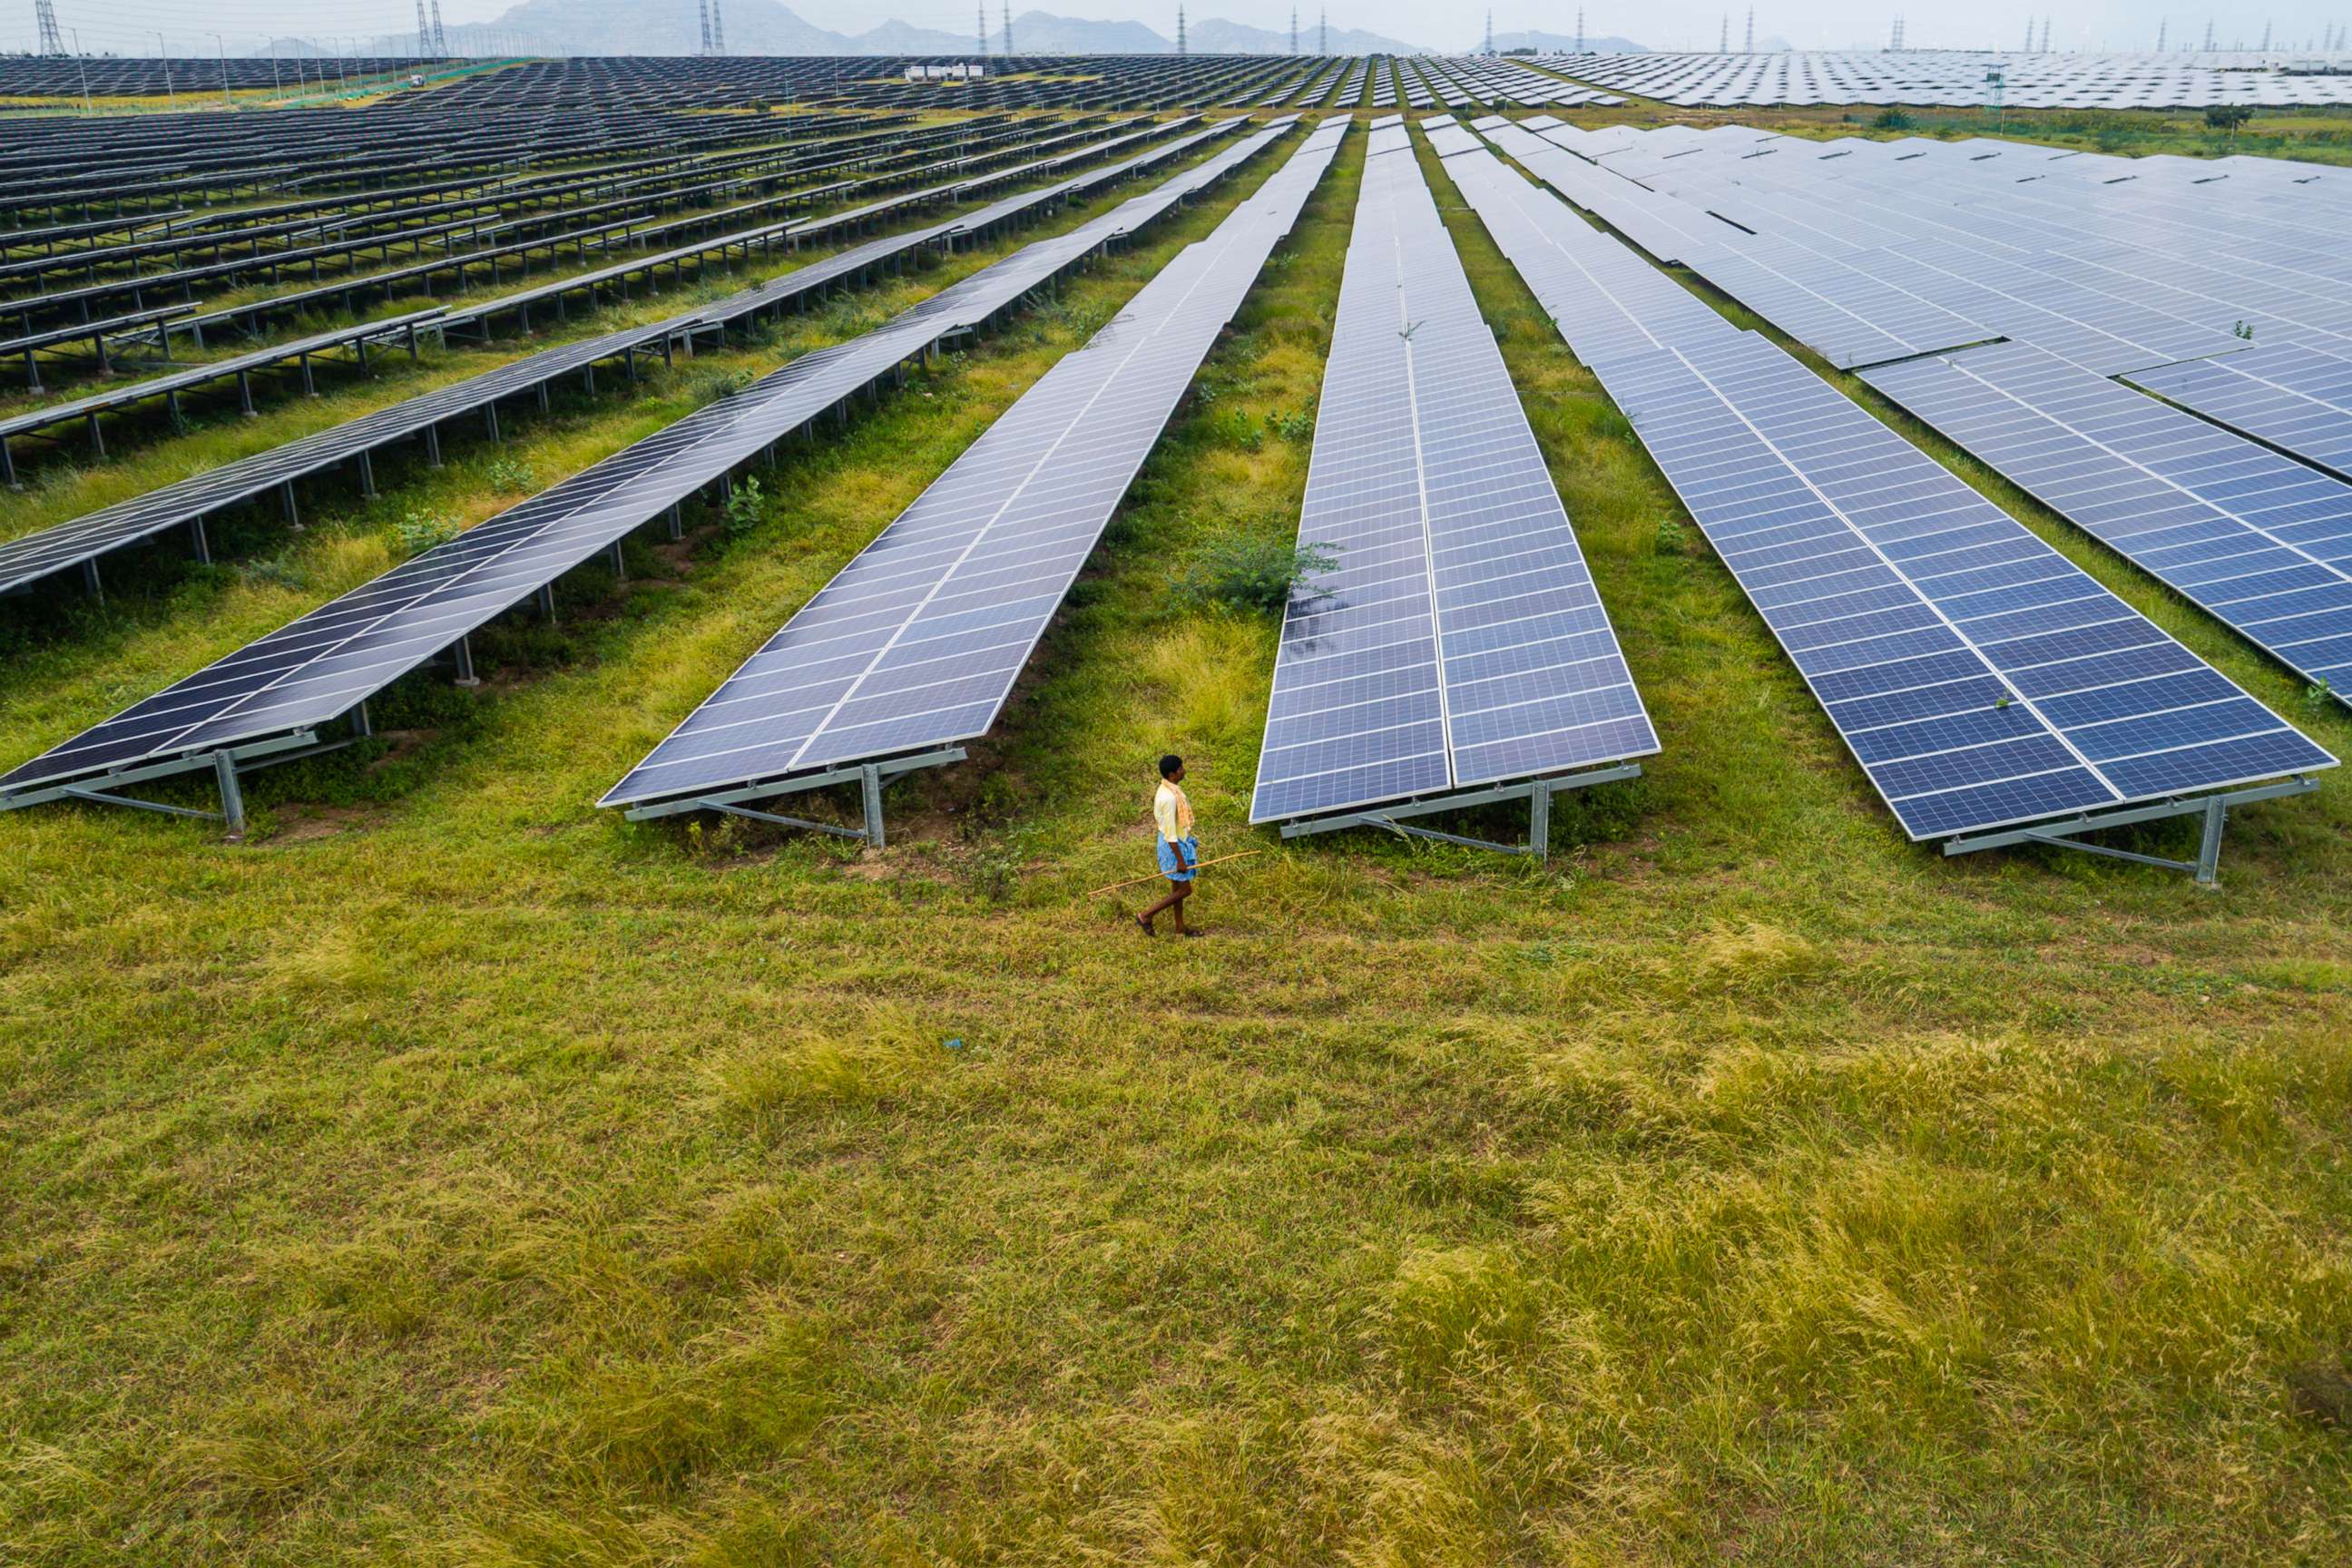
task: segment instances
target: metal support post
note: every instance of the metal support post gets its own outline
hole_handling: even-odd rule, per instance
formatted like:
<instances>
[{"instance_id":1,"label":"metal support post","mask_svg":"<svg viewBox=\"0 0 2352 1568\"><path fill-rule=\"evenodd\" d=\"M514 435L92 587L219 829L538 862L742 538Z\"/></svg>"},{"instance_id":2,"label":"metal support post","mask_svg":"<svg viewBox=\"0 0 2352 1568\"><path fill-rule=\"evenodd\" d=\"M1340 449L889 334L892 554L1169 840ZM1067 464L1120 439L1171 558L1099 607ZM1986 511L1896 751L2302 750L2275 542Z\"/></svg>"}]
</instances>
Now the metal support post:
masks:
<instances>
[{"instance_id":1,"label":"metal support post","mask_svg":"<svg viewBox=\"0 0 2352 1568\"><path fill-rule=\"evenodd\" d=\"M1530 811L1529 850L1538 863L1548 863L1550 808L1552 791L1548 782L1539 780L1534 785L1529 795Z\"/></svg>"},{"instance_id":2,"label":"metal support post","mask_svg":"<svg viewBox=\"0 0 2352 1568\"><path fill-rule=\"evenodd\" d=\"M190 519L191 543L194 559L200 564L210 564L212 561L206 529L202 518Z\"/></svg>"},{"instance_id":3,"label":"metal support post","mask_svg":"<svg viewBox=\"0 0 2352 1568\"><path fill-rule=\"evenodd\" d=\"M625 552L622 541L615 540L608 548L606 552L608 561L616 584L625 581Z\"/></svg>"},{"instance_id":4,"label":"metal support post","mask_svg":"<svg viewBox=\"0 0 2352 1568\"><path fill-rule=\"evenodd\" d=\"M247 828L247 819L238 780L235 756L228 750L215 753L215 770L222 808L222 816L227 835L232 837L242 837Z\"/></svg>"},{"instance_id":5,"label":"metal support post","mask_svg":"<svg viewBox=\"0 0 2352 1568\"><path fill-rule=\"evenodd\" d=\"M536 605L544 620L551 626L557 617L551 584L543 584L537 589L535 595Z\"/></svg>"},{"instance_id":6,"label":"metal support post","mask_svg":"<svg viewBox=\"0 0 2352 1568\"><path fill-rule=\"evenodd\" d=\"M666 512L667 532L667 538L672 542L681 541L684 536L681 506L674 503Z\"/></svg>"},{"instance_id":7,"label":"metal support post","mask_svg":"<svg viewBox=\"0 0 2352 1568\"><path fill-rule=\"evenodd\" d=\"M884 847L886 842L882 804L882 777L878 765L867 764L860 769L865 820L865 837L869 846L877 849Z\"/></svg>"},{"instance_id":8,"label":"metal support post","mask_svg":"<svg viewBox=\"0 0 2352 1568\"><path fill-rule=\"evenodd\" d=\"M2206 800L2200 850L2195 874L2195 881L2199 886L2210 889L2217 886L2218 864L2227 815L2228 796L2217 795Z\"/></svg>"},{"instance_id":9,"label":"metal support post","mask_svg":"<svg viewBox=\"0 0 2352 1568\"><path fill-rule=\"evenodd\" d=\"M454 645L452 649L457 672L454 684L463 688L474 688L480 684L476 673L471 653L469 637L460 637Z\"/></svg>"}]
</instances>

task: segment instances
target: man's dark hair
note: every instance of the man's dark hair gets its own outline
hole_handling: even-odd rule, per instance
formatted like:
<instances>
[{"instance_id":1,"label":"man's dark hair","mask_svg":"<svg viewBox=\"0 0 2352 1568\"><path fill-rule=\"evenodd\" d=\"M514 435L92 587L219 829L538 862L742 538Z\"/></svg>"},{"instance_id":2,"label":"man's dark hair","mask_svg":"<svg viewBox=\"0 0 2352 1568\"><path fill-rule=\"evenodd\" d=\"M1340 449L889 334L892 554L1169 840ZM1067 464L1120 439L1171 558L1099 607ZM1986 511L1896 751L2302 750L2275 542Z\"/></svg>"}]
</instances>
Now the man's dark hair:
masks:
<instances>
[{"instance_id":1,"label":"man's dark hair","mask_svg":"<svg viewBox=\"0 0 2352 1568\"><path fill-rule=\"evenodd\" d=\"M1182 766L1182 759L1174 753L1161 755L1159 763L1160 775L1164 779L1171 779Z\"/></svg>"}]
</instances>

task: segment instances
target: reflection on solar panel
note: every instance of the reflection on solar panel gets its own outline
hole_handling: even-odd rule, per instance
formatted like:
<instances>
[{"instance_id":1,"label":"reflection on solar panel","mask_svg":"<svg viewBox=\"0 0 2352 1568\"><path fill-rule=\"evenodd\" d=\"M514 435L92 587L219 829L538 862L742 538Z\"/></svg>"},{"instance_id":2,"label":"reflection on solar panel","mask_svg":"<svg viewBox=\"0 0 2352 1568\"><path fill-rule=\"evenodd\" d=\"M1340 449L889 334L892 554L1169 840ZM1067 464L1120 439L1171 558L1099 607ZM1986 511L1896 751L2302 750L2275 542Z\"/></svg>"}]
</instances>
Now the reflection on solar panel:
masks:
<instances>
[{"instance_id":1,"label":"reflection on solar panel","mask_svg":"<svg viewBox=\"0 0 2352 1568\"><path fill-rule=\"evenodd\" d=\"M1311 575L1294 595L1285 619L1251 817L1293 834L1365 825L1424 835L1397 818L1506 799L1528 801L1534 819L1529 850L1542 856L1553 791L1631 775L1659 745L1503 362L1401 127L1376 133L1359 202L1318 416L1298 539L1336 551L1336 566Z\"/></svg>"},{"instance_id":2,"label":"reflection on solar panel","mask_svg":"<svg viewBox=\"0 0 2352 1568\"><path fill-rule=\"evenodd\" d=\"M2279 342L2214 360L2195 361L2132 372L2128 379L2206 417L2352 479L2352 358L2298 344Z\"/></svg>"},{"instance_id":3,"label":"reflection on solar panel","mask_svg":"<svg viewBox=\"0 0 2352 1568\"><path fill-rule=\"evenodd\" d=\"M1447 161L1475 208L1623 411L1668 479L1790 657L1880 794L1914 840L1945 839L1947 853L2034 840L2121 854L2071 836L2158 816L2203 812L2207 834L2195 871L2211 879L2227 805L2302 791L2334 760L1958 479L1764 339L1678 312L1645 319L1639 283L1622 299L1602 297L1633 259L1622 245L1560 209L1502 201L1475 156ZM1595 297L1572 306L1565 297L1580 287Z\"/></svg>"},{"instance_id":4,"label":"reflection on solar panel","mask_svg":"<svg viewBox=\"0 0 2352 1568\"><path fill-rule=\"evenodd\" d=\"M470 679L468 633L543 591L556 577L605 552L706 485L724 485L736 468L951 335L971 330L1114 239L1132 232L1223 175L1274 132L1270 132L1215 156L1066 234L1039 240L938 293L867 334L794 360L746 389L708 405L454 540L415 558L0 777L0 810L68 797L142 805L111 792L128 784L209 766L215 770L232 831L243 825L236 773L241 762L305 753L320 745L319 729L346 716L363 732L368 698L445 653Z\"/></svg>"},{"instance_id":5,"label":"reflection on solar panel","mask_svg":"<svg viewBox=\"0 0 2352 1568\"><path fill-rule=\"evenodd\" d=\"M1205 240L1183 251L1083 348L1065 357L601 802L643 818L710 808L800 826L821 826L749 811L742 803L859 777L867 793L864 838L881 842L879 792L884 776L960 758L959 742L984 734L1209 350L1328 167L1349 122L1329 121ZM1287 122L1244 145L1271 141Z\"/></svg>"},{"instance_id":6,"label":"reflection on solar panel","mask_svg":"<svg viewBox=\"0 0 2352 1568\"><path fill-rule=\"evenodd\" d=\"M2031 346L2002 344L1866 371L1863 378L2048 505L2297 671L2352 700L2352 487Z\"/></svg>"}]
</instances>

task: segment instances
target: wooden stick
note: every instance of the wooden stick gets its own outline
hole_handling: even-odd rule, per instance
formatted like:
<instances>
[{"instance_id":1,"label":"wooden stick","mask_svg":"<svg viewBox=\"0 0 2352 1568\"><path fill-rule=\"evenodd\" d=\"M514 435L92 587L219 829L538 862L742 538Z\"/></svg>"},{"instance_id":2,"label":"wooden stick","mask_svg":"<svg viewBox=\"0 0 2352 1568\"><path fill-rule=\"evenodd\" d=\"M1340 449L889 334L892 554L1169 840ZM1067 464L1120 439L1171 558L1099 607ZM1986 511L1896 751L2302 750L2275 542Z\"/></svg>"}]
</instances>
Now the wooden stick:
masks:
<instances>
[{"instance_id":1,"label":"wooden stick","mask_svg":"<svg viewBox=\"0 0 2352 1568\"><path fill-rule=\"evenodd\" d=\"M1140 883L1166 879L1160 873L1133 879L1094 889L1088 896L1104 893ZM1264 853L1260 848L1223 856L1198 863L1192 868L1195 871L1205 867L1247 858Z\"/></svg>"}]
</instances>

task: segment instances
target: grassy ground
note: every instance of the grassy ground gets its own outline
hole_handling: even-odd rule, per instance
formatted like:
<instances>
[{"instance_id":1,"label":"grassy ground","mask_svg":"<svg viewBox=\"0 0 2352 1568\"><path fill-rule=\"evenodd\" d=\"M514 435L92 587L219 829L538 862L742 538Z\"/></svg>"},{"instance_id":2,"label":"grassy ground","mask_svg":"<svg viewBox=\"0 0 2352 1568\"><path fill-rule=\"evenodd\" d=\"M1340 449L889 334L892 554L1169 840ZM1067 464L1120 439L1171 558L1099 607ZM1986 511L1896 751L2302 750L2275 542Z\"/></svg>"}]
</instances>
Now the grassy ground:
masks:
<instances>
[{"instance_id":1,"label":"grassy ground","mask_svg":"<svg viewBox=\"0 0 2352 1568\"><path fill-rule=\"evenodd\" d=\"M1616 415L1440 177L1435 184L1666 743L1643 780L1577 799L1546 867L1360 837L1289 846L1244 829L1274 626L1177 608L1166 582L1223 530L1290 535L1363 147L1358 135L1242 314L976 762L894 789L887 852L740 826L628 826L587 805L1046 367L1233 202L1231 190L772 476L754 527L639 561L625 597L582 573L558 639L517 626L480 693L411 688L384 751L256 777L257 842L233 849L194 824L58 807L0 819L0 1537L25 1562L616 1563L2329 1563L2352 1547L2347 1436L2307 1413L2338 1398L2352 1329L2347 789L2243 813L2216 894L2156 872L2050 853L1944 860L1906 844ZM0 757L17 758L382 563L383 518L314 530L289 561L310 587L208 580L43 643L0 671ZM1200 895L1209 941L1147 947L1087 888L1147 868L1149 758L1183 751L1209 849L1265 848ZM2078 558L2274 705L2296 694L2210 626L2087 551ZM2306 720L2339 752L2352 722Z\"/></svg>"}]
</instances>

